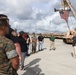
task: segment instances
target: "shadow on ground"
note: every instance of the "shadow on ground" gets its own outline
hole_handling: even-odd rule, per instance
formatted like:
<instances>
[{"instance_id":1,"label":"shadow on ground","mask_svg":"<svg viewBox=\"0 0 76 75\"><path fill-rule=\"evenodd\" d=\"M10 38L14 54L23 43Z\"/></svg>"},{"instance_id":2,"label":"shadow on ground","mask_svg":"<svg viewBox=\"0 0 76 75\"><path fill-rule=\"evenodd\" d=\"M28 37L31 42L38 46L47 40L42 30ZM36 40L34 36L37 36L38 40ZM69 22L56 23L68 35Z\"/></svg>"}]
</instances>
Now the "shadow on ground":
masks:
<instances>
[{"instance_id":1,"label":"shadow on ground","mask_svg":"<svg viewBox=\"0 0 76 75\"><path fill-rule=\"evenodd\" d=\"M38 58L32 61L27 65L26 65L24 69L25 69L26 72L22 75L45 75L44 72L43 74L41 69L40 69L38 64L37 63L42 59Z\"/></svg>"},{"instance_id":2,"label":"shadow on ground","mask_svg":"<svg viewBox=\"0 0 76 75\"><path fill-rule=\"evenodd\" d=\"M41 51L46 50L48 48L43 48L43 49L39 51L40 50L36 51L37 53Z\"/></svg>"}]
</instances>

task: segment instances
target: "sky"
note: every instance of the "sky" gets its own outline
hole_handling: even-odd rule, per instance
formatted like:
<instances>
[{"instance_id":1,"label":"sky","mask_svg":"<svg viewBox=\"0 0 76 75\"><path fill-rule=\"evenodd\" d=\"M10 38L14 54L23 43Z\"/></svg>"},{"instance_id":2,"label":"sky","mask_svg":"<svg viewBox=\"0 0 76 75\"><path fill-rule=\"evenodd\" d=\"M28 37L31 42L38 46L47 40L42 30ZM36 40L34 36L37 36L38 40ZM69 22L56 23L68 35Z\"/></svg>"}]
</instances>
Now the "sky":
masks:
<instances>
[{"instance_id":1,"label":"sky","mask_svg":"<svg viewBox=\"0 0 76 75\"><path fill-rule=\"evenodd\" d=\"M18 33L20 31L30 32L30 33L34 32L38 33L42 32L43 33L60 32L67 32L68 30L68 28L66 22L62 19L61 18L59 12L54 12L54 8L60 9L62 8L61 3L62 0L0 0L0 14L6 14L10 20L10 24L13 29L17 29ZM76 26L76 19L72 16L70 16L68 20L69 22L70 29L73 30ZM75 8L76 6L76 0L68 0L70 1L72 6L73 6L74 10L76 10Z\"/></svg>"}]
</instances>

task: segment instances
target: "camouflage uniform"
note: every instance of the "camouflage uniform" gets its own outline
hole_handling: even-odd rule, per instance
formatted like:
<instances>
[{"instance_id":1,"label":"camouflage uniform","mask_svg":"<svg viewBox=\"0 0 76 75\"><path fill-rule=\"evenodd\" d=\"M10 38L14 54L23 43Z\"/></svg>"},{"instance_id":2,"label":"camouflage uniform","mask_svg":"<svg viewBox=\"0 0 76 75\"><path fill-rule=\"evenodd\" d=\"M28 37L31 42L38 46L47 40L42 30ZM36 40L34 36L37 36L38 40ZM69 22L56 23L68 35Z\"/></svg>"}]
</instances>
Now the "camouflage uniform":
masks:
<instances>
[{"instance_id":1,"label":"camouflage uniform","mask_svg":"<svg viewBox=\"0 0 76 75\"><path fill-rule=\"evenodd\" d=\"M35 53L36 51L37 41L37 37L38 36L34 35L32 37L32 52Z\"/></svg>"},{"instance_id":2,"label":"camouflage uniform","mask_svg":"<svg viewBox=\"0 0 76 75\"><path fill-rule=\"evenodd\" d=\"M9 60L10 59L14 57L18 56L16 52L15 47L12 41L1 35L0 36L0 75L17 75L17 74L14 69L13 69L11 64Z\"/></svg>"}]
</instances>

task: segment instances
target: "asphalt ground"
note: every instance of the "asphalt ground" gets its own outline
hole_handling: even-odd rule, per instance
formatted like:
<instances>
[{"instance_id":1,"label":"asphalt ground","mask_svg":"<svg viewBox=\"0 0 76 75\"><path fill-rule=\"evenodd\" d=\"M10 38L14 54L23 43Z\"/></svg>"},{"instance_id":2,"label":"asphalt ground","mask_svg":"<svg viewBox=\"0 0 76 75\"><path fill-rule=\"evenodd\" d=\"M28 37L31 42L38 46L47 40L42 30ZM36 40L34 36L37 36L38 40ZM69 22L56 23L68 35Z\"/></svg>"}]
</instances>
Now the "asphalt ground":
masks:
<instances>
[{"instance_id":1,"label":"asphalt ground","mask_svg":"<svg viewBox=\"0 0 76 75\"><path fill-rule=\"evenodd\" d=\"M56 39L55 42L56 50L50 50L50 43L49 39L46 38L45 40L44 38L43 51L39 51L39 53L37 49L37 53L33 54L32 54L28 57L25 58L25 70L20 70L19 68L18 72L18 75L76 75L76 58L71 56L71 51L72 53L73 49L72 45L65 44L62 40L63 39ZM31 49L30 47L29 53L31 53Z\"/></svg>"}]
</instances>

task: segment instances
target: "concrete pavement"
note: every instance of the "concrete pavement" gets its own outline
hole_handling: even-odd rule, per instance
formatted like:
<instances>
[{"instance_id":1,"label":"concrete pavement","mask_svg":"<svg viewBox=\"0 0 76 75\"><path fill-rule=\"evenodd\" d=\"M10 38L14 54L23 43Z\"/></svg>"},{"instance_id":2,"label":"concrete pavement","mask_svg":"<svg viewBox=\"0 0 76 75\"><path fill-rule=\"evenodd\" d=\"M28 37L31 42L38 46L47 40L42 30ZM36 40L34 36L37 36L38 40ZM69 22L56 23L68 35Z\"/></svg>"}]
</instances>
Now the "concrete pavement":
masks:
<instances>
[{"instance_id":1,"label":"concrete pavement","mask_svg":"<svg viewBox=\"0 0 76 75\"><path fill-rule=\"evenodd\" d=\"M73 49L72 45L70 45L63 43L64 42L60 39L56 39L55 43L56 47L56 50L55 51L53 50L50 51L49 48L50 48L50 44L49 39L45 39L44 41L44 45L43 46L44 50L31 55L32 56L27 57L25 60L25 65L26 69L24 70L20 70L19 68L18 73L20 75L76 75L76 58L74 58L71 56L71 52Z\"/></svg>"}]
</instances>

